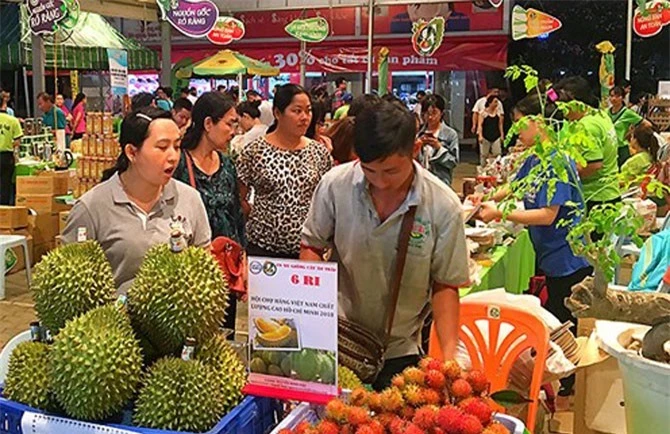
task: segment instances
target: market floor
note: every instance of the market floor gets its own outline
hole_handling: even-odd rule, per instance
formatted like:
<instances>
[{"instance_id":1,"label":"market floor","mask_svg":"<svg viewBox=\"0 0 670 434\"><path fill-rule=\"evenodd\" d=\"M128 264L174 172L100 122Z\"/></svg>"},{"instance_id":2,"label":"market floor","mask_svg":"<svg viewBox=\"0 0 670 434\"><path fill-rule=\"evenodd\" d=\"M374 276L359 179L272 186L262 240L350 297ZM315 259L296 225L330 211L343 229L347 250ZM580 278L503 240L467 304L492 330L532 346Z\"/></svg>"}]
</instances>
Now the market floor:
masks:
<instances>
[{"instance_id":1,"label":"market floor","mask_svg":"<svg viewBox=\"0 0 670 434\"><path fill-rule=\"evenodd\" d=\"M36 319L31 296L26 280L25 273L20 272L6 277L6 299L0 301L0 349L16 334L29 329L29 324ZM473 153L467 151L461 156L465 162L460 164L455 170L453 186L456 192L462 192L463 178L476 176L476 154L473 158ZM556 414L553 419L546 421L544 433L551 433L572 434L572 411L568 410ZM241 341L246 340L248 327L246 303L238 303L237 331L236 338ZM551 425L552 431L548 430Z\"/></svg>"}]
</instances>

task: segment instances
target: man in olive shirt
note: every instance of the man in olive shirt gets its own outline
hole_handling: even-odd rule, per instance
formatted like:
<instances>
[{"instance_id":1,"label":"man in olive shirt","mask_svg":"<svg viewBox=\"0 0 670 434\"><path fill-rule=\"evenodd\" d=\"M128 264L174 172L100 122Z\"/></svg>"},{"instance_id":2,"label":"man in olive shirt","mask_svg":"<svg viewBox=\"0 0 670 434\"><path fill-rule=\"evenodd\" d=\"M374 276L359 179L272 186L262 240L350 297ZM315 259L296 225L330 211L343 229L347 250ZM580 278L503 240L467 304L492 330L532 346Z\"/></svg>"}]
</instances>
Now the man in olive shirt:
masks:
<instances>
[{"instance_id":1,"label":"man in olive shirt","mask_svg":"<svg viewBox=\"0 0 670 434\"><path fill-rule=\"evenodd\" d=\"M385 338L385 320L391 304L391 282L395 267L397 244L403 218L413 205L417 207L408 248L393 325L386 352L386 363L374 386L377 390L388 385L393 375L418 362L420 352L418 343L421 328L432 307L434 322L445 358L454 358L457 341L459 321L459 288L469 283L468 260L461 203L452 190L412 159L417 123L406 108L387 102L383 102L356 115L355 150L361 160L336 167L323 177L314 195L310 211L303 228L301 256L302 260L320 260L324 249L334 247L339 263L339 309L341 315L377 334L380 339Z\"/></svg>"},{"instance_id":2,"label":"man in olive shirt","mask_svg":"<svg viewBox=\"0 0 670 434\"><path fill-rule=\"evenodd\" d=\"M14 182L13 180L15 168L15 156L14 151L20 146L20 140L23 135L22 129L19 120L5 111L0 111L0 205L12 205L11 201L13 196Z\"/></svg>"}]
</instances>

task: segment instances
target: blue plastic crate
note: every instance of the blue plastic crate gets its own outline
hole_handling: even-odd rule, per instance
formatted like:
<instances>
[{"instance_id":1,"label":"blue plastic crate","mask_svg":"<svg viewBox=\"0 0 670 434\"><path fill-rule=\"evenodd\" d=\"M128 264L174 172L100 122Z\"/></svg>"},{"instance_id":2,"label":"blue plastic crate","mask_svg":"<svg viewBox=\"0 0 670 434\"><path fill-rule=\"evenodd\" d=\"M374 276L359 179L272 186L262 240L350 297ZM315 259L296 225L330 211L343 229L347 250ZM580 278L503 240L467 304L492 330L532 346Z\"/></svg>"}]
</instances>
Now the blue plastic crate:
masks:
<instances>
[{"instance_id":1,"label":"blue plastic crate","mask_svg":"<svg viewBox=\"0 0 670 434\"><path fill-rule=\"evenodd\" d=\"M278 422L282 411L282 405L280 401L268 398L263 398L248 396L230 412L211 430L205 434L269 434ZM0 434L23 434L21 427L21 419L25 411L44 414L44 412L0 397ZM144 434L184 434L171 431L149 429L130 426L109 424L108 426Z\"/></svg>"}]
</instances>

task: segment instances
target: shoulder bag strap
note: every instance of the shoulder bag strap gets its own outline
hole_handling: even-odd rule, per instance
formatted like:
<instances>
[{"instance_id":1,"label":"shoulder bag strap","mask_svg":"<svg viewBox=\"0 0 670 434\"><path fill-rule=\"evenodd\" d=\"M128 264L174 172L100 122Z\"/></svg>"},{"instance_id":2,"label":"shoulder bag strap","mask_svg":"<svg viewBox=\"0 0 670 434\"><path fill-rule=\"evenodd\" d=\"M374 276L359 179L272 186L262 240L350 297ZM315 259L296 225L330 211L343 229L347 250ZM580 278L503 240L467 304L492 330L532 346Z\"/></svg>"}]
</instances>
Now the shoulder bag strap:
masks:
<instances>
[{"instance_id":1,"label":"shoulder bag strap","mask_svg":"<svg viewBox=\"0 0 670 434\"><path fill-rule=\"evenodd\" d=\"M417 209L417 206L412 206L404 216L403 219L397 245L398 249L393 277L391 284L391 302L387 319L385 342L386 343L390 337L398 302L401 283L408 250L410 234L412 229Z\"/></svg>"},{"instance_id":2,"label":"shoulder bag strap","mask_svg":"<svg viewBox=\"0 0 670 434\"><path fill-rule=\"evenodd\" d=\"M189 178L189 182L192 187L196 189L197 189L194 175L193 164L190 154L188 151L184 151L186 155L185 157Z\"/></svg>"}]
</instances>

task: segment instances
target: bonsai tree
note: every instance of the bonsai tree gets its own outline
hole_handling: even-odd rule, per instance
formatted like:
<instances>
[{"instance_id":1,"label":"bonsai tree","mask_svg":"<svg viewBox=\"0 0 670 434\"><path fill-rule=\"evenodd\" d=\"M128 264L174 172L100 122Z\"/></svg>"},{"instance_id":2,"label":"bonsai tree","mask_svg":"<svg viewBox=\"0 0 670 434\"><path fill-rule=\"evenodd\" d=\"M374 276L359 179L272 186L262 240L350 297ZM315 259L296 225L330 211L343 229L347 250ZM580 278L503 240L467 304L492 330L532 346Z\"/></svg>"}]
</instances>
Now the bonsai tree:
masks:
<instances>
[{"instance_id":1,"label":"bonsai tree","mask_svg":"<svg viewBox=\"0 0 670 434\"><path fill-rule=\"evenodd\" d=\"M520 162L533 155L538 159L538 163L524 179L513 179L509 184L511 193L501 204L504 218L515 208L517 201L521 201L528 195L535 195L542 185L547 185L548 201L552 198L558 182L571 184L579 193L582 203L569 203L571 218L560 221L559 226L569 227L568 240L574 253L585 258L594 268L594 276L586 279L574 287L571 297L564 302L576 318L594 318L651 324L659 317L670 315L670 295L666 294L616 291L609 289L609 284L621 259L616 248L617 239L630 238L640 247L642 241L637 232L643 225L643 219L632 206L622 203L597 205L589 211L584 205L593 197L585 194L573 165L583 166L587 163L583 155L584 151L599 146L580 122L560 119L571 112L590 113L596 110L579 101L556 102L553 113L547 113L547 95L540 89L537 71L526 65L508 67L505 76L514 80L523 79L527 93L536 92L542 105L541 115L525 116L513 125L506 140L509 145L510 138L527 128L530 121L535 121L546 134L544 141L538 134L533 145L525 149L520 156ZM640 185L647 194L661 196L670 190L659 182L645 175L632 179L617 178L623 191Z\"/></svg>"}]
</instances>

